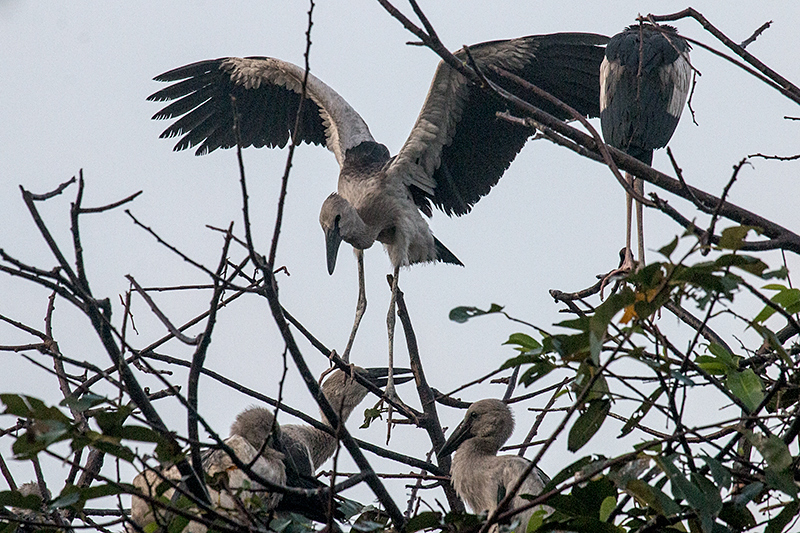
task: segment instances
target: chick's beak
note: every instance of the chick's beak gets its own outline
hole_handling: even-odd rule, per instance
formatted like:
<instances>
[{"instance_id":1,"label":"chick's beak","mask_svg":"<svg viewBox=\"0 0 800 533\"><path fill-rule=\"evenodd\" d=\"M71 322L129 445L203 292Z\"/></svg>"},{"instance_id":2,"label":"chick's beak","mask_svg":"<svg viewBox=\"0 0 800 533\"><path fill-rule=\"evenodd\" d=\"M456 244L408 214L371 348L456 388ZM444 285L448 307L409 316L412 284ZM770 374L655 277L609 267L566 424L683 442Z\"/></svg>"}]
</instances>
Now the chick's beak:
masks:
<instances>
[{"instance_id":1,"label":"chick's beak","mask_svg":"<svg viewBox=\"0 0 800 533\"><path fill-rule=\"evenodd\" d=\"M459 424L441 448L437 453L437 457L440 458L445 457L457 450L460 444L469 438L473 436L471 432L471 423L470 419L465 419Z\"/></svg>"},{"instance_id":2,"label":"chick's beak","mask_svg":"<svg viewBox=\"0 0 800 533\"><path fill-rule=\"evenodd\" d=\"M386 386L388 381L388 367L374 367L365 369L367 379L379 388L382 388ZM395 384L399 384L407 382L413 379L413 375L407 375L412 373L411 369L403 368L394 368L393 372L394 382Z\"/></svg>"}]
</instances>

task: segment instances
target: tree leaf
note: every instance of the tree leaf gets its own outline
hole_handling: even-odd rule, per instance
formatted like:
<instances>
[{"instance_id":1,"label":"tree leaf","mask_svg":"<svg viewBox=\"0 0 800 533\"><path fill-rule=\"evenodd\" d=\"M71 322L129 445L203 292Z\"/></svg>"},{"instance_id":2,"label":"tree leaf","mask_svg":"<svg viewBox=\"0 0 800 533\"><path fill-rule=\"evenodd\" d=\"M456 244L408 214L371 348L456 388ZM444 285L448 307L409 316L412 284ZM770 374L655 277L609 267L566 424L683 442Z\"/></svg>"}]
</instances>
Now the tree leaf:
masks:
<instances>
[{"instance_id":1,"label":"tree leaf","mask_svg":"<svg viewBox=\"0 0 800 533\"><path fill-rule=\"evenodd\" d=\"M89 409L106 401L105 397L94 394L88 391L79 398L75 398L71 396L61 401L59 405L71 408L80 412L84 412Z\"/></svg>"},{"instance_id":2,"label":"tree leaf","mask_svg":"<svg viewBox=\"0 0 800 533\"><path fill-rule=\"evenodd\" d=\"M732 475L729 469L715 459L707 455L701 455L700 458L707 464L716 483L721 487L726 488L730 488L732 480Z\"/></svg>"},{"instance_id":3,"label":"tree leaf","mask_svg":"<svg viewBox=\"0 0 800 533\"><path fill-rule=\"evenodd\" d=\"M677 235L669 244L659 249L658 252L666 258L669 259L671 255L677 246L679 241Z\"/></svg>"},{"instance_id":4,"label":"tree leaf","mask_svg":"<svg viewBox=\"0 0 800 533\"><path fill-rule=\"evenodd\" d=\"M9 490L0 491L0 506L16 507L22 509L41 510L42 498L37 494L31 494L24 496L17 490L13 491Z\"/></svg>"},{"instance_id":5,"label":"tree leaf","mask_svg":"<svg viewBox=\"0 0 800 533\"><path fill-rule=\"evenodd\" d=\"M570 430L568 438L568 450L575 452L585 445L600 428L608 414L611 406L610 400L604 399L600 399L591 401L586 411L581 414L575 422Z\"/></svg>"},{"instance_id":6,"label":"tree leaf","mask_svg":"<svg viewBox=\"0 0 800 533\"><path fill-rule=\"evenodd\" d=\"M621 429L619 437L623 437L632 431L641 420L645 417L659 397L660 397L663 392L663 388L660 386L654 390L647 399L640 404Z\"/></svg>"},{"instance_id":7,"label":"tree leaf","mask_svg":"<svg viewBox=\"0 0 800 533\"><path fill-rule=\"evenodd\" d=\"M760 404L764 400L763 384L761 380L750 367L742 371L738 371L730 372L726 380L726 385L732 393L744 403L749 412L753 412Z\"/></svg>"},{"instance_id":8,"label":"tree leaf","mask_svg":"<svg viewBox=\"0 0 800 533\"><path fill-rule=\"evenodd\" d=\"M514 345L518 346L525 352L541 349L542 345L529 335L522 333L512 333L507 341L502 344L507 345Z\"/></svg>"},{"instance_id":9,"label":"tree leaf","mask_svg":"<svg viewBox=\"0 0 800 533\"><path fill-rule=\"evenodd\" d=\"M743 505L738 505L731 502L725 502L722 510L719 514L719 518L732 527L736 531L744 531L755 527L756 521L752 513Z\"/></svg>"},{"instance_id":10,"label":"tree leaf","mask_svg":"<svg viewBox=\"0 0 800 533\"><path fill-rule=\"evenodd\" d=\"M440 512L426 511L419 514L409 519L405 527L405 533L413 533L425 529L438 528L442 525L441 518L442 516Z\"/></svg>"},{"instance_id":11,"label":"tree leaf","mask_svg":"<svg viewBox=\"0 0 800 533\"><path fill-rule=\"evenodd\" d=\"M788 524L793 521L794 517L798 514L798 510L800 510L800 502L794 500L787 503L778 515L772 518L768 523L763 533L781 533Z\"/></svg>"},{"instance_id":12,"label":"tree leaf","mask_svg":"<svg viewBox=\"0 0 800 533\"><path fill-rule=\"evenodd\" d=\"M651 485L639 479L628 481L627 488L638 500L645 503L660 514L666 517L677 515L680 511L680 506L672 499L657 487Z\"/></svg>"},{"instance_id":13,"label":"tree leaf","mask_svg":"<svg viewBox=\"0 0 800 533\"><path fill-rule=\"evenodd\" d=\"M606 522L615 508L617 504L617 498L614 496L607 496L603 501L600 508L599 519L604 522Z\"/></svg>"},{"instance_id":14,"label":"tree leaf","mask_svg":"<svg viewBox=\"0 0 800 533\"><path fill-rule=\"evenodd\" d=\"M484 311L476 307L468 306L461 306L452 309L449 314L449 319L458 323L463 323L474 317L501 312L503 310L503 306L492 303L489 310Z\"/></svg>"},{"instance_id":15,"label":"tree leaf","mask_svg":"<svg viewBox=\"0 0 800 533\"><path fill-rule=\"evenodd\" d=\"M358 428L363 429L369 428L371 423L376 419L382 419L382 414L380 409L374 408L369 408L364 410L364 423Z\"/></svg>"},{"instance_id":16,"label":"tree leaf","mask_svg":"<svg viewBox=\"0 0 800 533\"><path fill-rule=\"evenodd\" d=\"M718 246L725 249L736 250L740 249L745 243L745 239L749 231L753 230L760 234L760 230L753 226L741 225L726 228L722 230L720 237Z\"/></svg>"}]
</instances>

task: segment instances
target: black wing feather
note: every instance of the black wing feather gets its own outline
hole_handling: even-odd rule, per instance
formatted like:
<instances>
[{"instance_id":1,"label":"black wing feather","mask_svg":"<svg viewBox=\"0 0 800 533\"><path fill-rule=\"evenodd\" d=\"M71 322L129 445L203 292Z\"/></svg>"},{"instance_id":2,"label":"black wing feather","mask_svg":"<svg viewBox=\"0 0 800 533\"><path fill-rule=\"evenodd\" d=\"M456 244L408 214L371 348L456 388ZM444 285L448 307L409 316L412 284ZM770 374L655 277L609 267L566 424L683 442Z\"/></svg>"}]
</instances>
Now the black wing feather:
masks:
<instances>
[{"instance_id":1,"label":"black wing feather","mask_svg":"<svg viewBox=\"0 0 800 533\"><path fill-rule=\"evenodd\" d=\"M434 173L436 184L432 200L435 205L449 215L461 215L470 211L473 205L495 185L527 141L531 133L529 128L498 119L495 112L507 110L507 104L498 97L477 87L470 87L468 100L452 142L442 149L440 165ZM555 96L586 116L599 116L599 73L604 54L603 44L609 41L607 37L595 34L561 33L557 34L524 37L513 41L493 41L474 46L473 50L517 42L534 50L522 67L508 70ZM547 101L534 95L527 95L526 99L534 105L559 118L568 119L568 115ZM493 81L517 92L509 83L483 70Z\"/></svg>"},{"instance_id":2,"label":"black wing feather","mask_svg":"<svg viewBox=\"0 0 800 533\"><path fill-rule=\"evenodd\" d=\"M162 133L162 137L182 136L174 150L181 150L199 145L196 154L200 155L222 148L229 148L237 145L233 128L234 120L234 104L239 116L240 136L243 147L285 147L294 129L301 96L289 89L264 82L257 88L247 88L232 80L230 70L225 67L226 57L214 60L201 61L173 69L153 78L158 81L177 82L147 97L153 101L176 100L154 115L154 119L180 118ZM325 145L325 129L320 116L320 108L310 99L305 99L300 118L298 136L301 142Z\"/></svg>"}]
</instances>

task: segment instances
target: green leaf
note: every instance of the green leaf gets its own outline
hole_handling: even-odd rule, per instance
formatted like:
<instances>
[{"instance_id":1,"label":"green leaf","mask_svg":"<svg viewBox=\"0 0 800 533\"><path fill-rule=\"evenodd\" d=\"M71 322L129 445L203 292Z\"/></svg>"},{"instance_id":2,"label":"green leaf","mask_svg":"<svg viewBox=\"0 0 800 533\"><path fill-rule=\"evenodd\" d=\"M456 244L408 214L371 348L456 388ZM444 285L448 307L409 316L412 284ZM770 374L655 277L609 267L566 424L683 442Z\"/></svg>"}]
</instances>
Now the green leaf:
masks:
<instances>
[{"instance_id":1,"label":"green leaf","mask_svg":"<svg viewBox=\"0 0 800 533\"><path fill-rule=\"evenodd\" d=\"M636 298L635 292L628 287L626 287L610 296L601 304L595 309L595 313L591 317L589 322L590 334L589 338L591 358L599 367L599 356L608 327L614 317L618 313L627 306L633 304Z\"/></svg>"},{"instance_id":2,"label":"green leaf","mask_svg":"<svg viewBox=\"0 0 800 533\"><path fill-rule=\"evenodd\" d=\"M544 519L547 515L547 511L543 509L538 509L532 514L526 527L525 533L532 533L538 530L542 526Z\"/></svg>"},{"instance_id":3,"label":"green leaf","mask_svg":"<svg viewBox=\"0 0 800 533\"><path fill-rule=\"evenodd\" d=\"M469 306L461 306L452 309L449 314L449 319L458 323L463 323L472 318L489 314L498 313L502 311L504 307L494 303L490 305L490 309L485 311L475 307Z\"/></svg>"},{"instance_id":4,"label":"green leaf","mask_svg":"<svg viewBox=\"0 0 800 533\"><path fill-rule=\"evenodd\" d=\"M375 531L383 530L386 526L385 524L368 520L360 520L360 519L352 525L352 530L367 533Z\"/></svg>"},{"instance_id":5,"label":"green leaf","mask_svg":"<svg viewBox=\"0 0 800 533\"><path fill-rule=\"evenodd\" d=\"M770 467L779 470L787 469L791 464L793 459L788 447L781 438L775 435L765 438L760 435L751 433L745 434L758 450L767 462Z\"/></svg>"},{"instance_id":6,"label":"green leaf","mask_svg":"<svg viewBox=\"0 0 800 533\"><path fill-rule=\"evenodd\" d=\"M604 522L608 521L608 519L613 511L616 507L617 503L617 498L614 496L607 496L603 501L600 508L599 519Z\"/></svg>"},{"instance_id":7,"label":"green leaf","mask_svg":"<svg viewBox=\"0 0 800 533\"><path fill-rule=\"evenodd\" d=\"M136 456L129 448L111 439L99 439L92 443L92 447L118 458L128 462L133 462Z\"/></svg>"},{"instance_id":8,"label":"green leaf","mask_svg":"<svg viewBox=\"0 0 800 533\"><path fill-rule=\"evenodd\" d=\"M519 383L520 383L527 387L544 377L557 368L557 366L549 360L543 358L531 364L533 365L525 371L519 379Z\"/></svg>"},{"instance_id":9,"label":"green leaf","mask_svg":"<svg viewBox=\"0 0 800 533\"><path fill-rule=\"evenodd\" d=\"M758 258L752 256L736 254L721 255L715 262L715 265L722 267L735 267L754 275L761 276L762 274L768 267L763 261Z\"/></svg>"},{"instance_id":10,"label":"green leaf","mask_svg":"<svg viewBox=\"0 0 800 533\"><path fill-rule=\"evenodd\" d=\"M601 399L591 401L587 410L580 415L571 428L568 437L568 450L575 452L585 445L599 429L604 421L610 410L611 404L609 400L605 399Z\"/></svg>"},{"instance_id":11,"label":"green leaf","mask_svg":"<svg viewBox=\"0 0 800 533\"><path fill-rule=\"evenodd\" d=\"M740 249L745 243L745 239L749 231L753 230L760 234L760 229L753 226L740 225L742 226L734 226L723 229L721 233L718 246L725 249L736 250Z\"/></svg>"},{"instance_id":12,"label":"green leaf","mask_svg":"<svg viewBox=\"0 0 800 533\"><path fill-rule=\"evenodd\" d=\"M502 344L507 345L516 345L526 352L543 348L541 344L529 335L522 333L512 333L507 341Z\"/></svg>"},{"instance_id":13,"label":"green leaf","mask_svg":"<svg viewBox=\"0 0 800 533\"><path fill-rule=\"evenodd\" d=\"M701 455L700 457L708 466L716 484L723 488L730 488L732 480L732 475L729 469L715 459L707 455Z\"/></svg>"},{"instance_id":14,"label":"green leaf","mask_svg":"<svg viewBox=\"0 0 800 533\"><path fill-rule=\"evenodd\" d=\"M794 365L793 359L789 355L783 347L776 334L768 328L756 323L751 323L750 325L755 331L759 333L772 349L775 350L785 363L790 366Z\"/></svg>"},{"instance_id":15,"label":"green leaf","mask_svg":"<svg viewBox=\"0 0 800 533\"><path fill-rule=\"evenodd\" d=\"M1 414L7 414L14 415L19 417L28 418L30 410L29 409L27 403L22 396L14 394L0 394L0 399L6 407L5 411Z\"/></svg>"},{"instance_id":16,"label":"green leaf","mask_svg":"<svg viewBox=\"0 0 800 533\"><path fill-rule=\"evenodd\" d=\"M106 401L106 398L89 392L87 392L79 398L69 397L61 401L59 405L67 407L80 412L84 412L89 409Z\"/></svg>"},{"instance_id":17,"label":"green leaf","mask_svg":"<svg viewBox=\"0 0 800 533\"><path fill-rule=\"evenodd\" d=\"M677 515L680 511L680 506L666 494L657 487L651 485L639 479L628 481L627 489L639 500L645 503L660 514L666 517Z\"/></svg>"},{"instance_id":18,"label":"green leaf","mask_svg":"<svg viewBox=\"0 0 800 533\"><path fill-rule=\"evenodd\" d=\"M659 249L658 252L666 258L669 259L671 255L677 246L679 241L677 235L669 244Z\"/></svg>"},{"instance_id":19,"label":"green leaf","mask_svg":"<svg viewBox=\"0 0 800 533\"><path fill-rule=\"evenodd\" d=\"M590 533L621 533L625 530L610 523L599 521L598 519L586 517L576 517L563 522L564 526L556 529L564 529L570 531L576 531Z\"/></svg>"},{"instance_id":20,"label":"green leaf","mask_svg":"<svg viewBox=\"0 0 800 533\"><path fill-rule=\"evenodd\" d=\"M0 400L6 405L6 409L2 414L12 414L24 418L40 420L55 421L64 424L69 424L72 420L57 408L48 406L41 400L32 396L11 394L0 394Z\"/></svg>"},{"instance_id":21,"label":"green leaf","mask_svg":"<svg viewBox=\"0 0 800 533\"><path fill-rule=\"evenodd\" d=\"M164 438L160 433L148 427L135 425L122 426L121 438L134 441L158 443L162 442Z\"/></svg>"},{"instance_id":22,"label":"green leaf","mask_svg":"<svg viewBox=\"0 0 800 533\"><path fill-rule=\"evenodd\" d=\"M708 502L701 489L685 478L683 474L672 462L676 456L667 457L661 456L652 457L671 482L672 492L675 499L685 499L690 506L697 510L703 510Z\"/></svg>"},{"instance_id":23,"label":"green leaf","mask_svg":"<svg viewBox=\"0 0 800 533\"><path fill-rule=\"evenodd\" d=\"M716 517L722 509L723 503L720 494L720 489L706 477L697 473L691 473L690 478L693 485L699 488L704 497L705 503L702 509L702 513Z\"/></svg>"},{"instance_id":24,"label":"green leaf","mask_svg":"<svg viewBox=\"0 0 800 533\"><path fill-rule=\"evenodd\" d=\"M643 401L626 422L620 432L620 437L624 436L631 432L636 426L647 414L658 399L663 393L664 389L660 386L651 393L647 400Z\"/></svg>"},{"instance_id":25,"label":"green leaf","mask_svg":"<svg viewBox=\"0 0 800 533\"><path fill-rule=\"evenodd\" d=\"M765 476L764 478L768 486L781 491L793 498L797 498L798 494L798 487L791 472L787 470L778 470L770 467L765 470Z\"/></svg>"},{"instance_id":26,"label":"green leaf","mask_svg":"<svg viewBox=\"0 0 800 533\"><path fill-rule=\"evenodd\" d=\"M748 368L743 371L737 371L729 373L725 382L729 390L738 398L742 401L749 412L753 412L760 404L764 400L763 384L761 380L752 369Z\"/></svg>"},{"instance_id":27,"label":"green leaf","mask_svg":"<svg viewBox=\"0 0 800 533\"><path fill-rule=\"evenodd\" d=\"M409 519L405 527L405 533L413 533L424 529L437 528L441 527L442 522L441 521L442 515L440 512L428 511L427 512L423 512Z\"/></svg>"},{"instance_id":28,"label":"green leaf","mask_svg":"<svg viewBox=\"0 0 800 533\"><path fill-rule=\"evenodd\" d=\"M347 520L363 512L366 508L364 505L354 500L348 499L343 497L337 501L337 509L344 515L344 519Z\"/></svg>"},{"instance_id":29,"label":"green leaf","mask_svg":"<svg viewBox=\"0 0 800 533\"><path fill-rule=\"evenodd\" d=\"M795 517L800 509L800 502L794 500L787 503L778 515L772 518L768 523L763 533L781 533L784 529Z\"/></svg>"},{"instance_id":30,"label":"green leaf","mask_svg":"<svg viewBox=\"0 0 800 533\"><path fill-rule=\"evenodd\" d=\"M17 490L13 491L8 490L4 491L0 491L0 506L15 507L22 509L37 510L35 511L41 510L42 498L37 494L31 494L24 496Z\"/></svg>"},{"instance_id":31,"label":"green leaf","mask_svg":"<svg viewBox=\"0 0 800 533\"><path fill-rule=\"evenodd\" d=\"M739 363L738 362L738 358L736 358L721 345L716 343L710 343L707 350L714 355L728 370L738 370Z\"/></svg>"},{"instance_id":32,"label":"green leaf","mask_svg":"<svg viewBox=\"0 0 800 533\"><path fill-rule=\"evenodd\" d=\"M175 516L171 521L167 530L170 533L183 533L184 530L189 523L189 519L185 517L181 516Z\"/></svg>"},{"instance_id":33,"label":"green leaf","mask_svg":"<svg viewBox=\"0 0 800 533\"><path fill-rule=\"evenodd\" d=\"M729 525L736 531L743 531L748 530L756 526L756 521L752 513L743 505L738 505L731 502L725 502L722 510L719 514L719 518Z\"/></svg>"},{"instance_id":34,"label":"green leaf","mask_svg":"<svg viewBox=\"0 0 800 533\"><path fill-rule=\"evenodd\" d=\"M364 429L368 428L375 419L382 419L382 413L380 409L374 408L369 408L364 410L364 421L360 428L360 429Z\"/></svg>"},{"instance_id":35,"label":"green leaf","mask_svg":"<svg viewBox=\"0 0 800 533\"><path fill-rule=\"evenodd\" d=\"M581 501L577 498L573 496L564 494L557 494L547 499L547 505L555 509L562 514L571 517L584 515L584 508ZM530 500L535 499L537 496L529 495L524 495L523 499Z\"/></svg>"},{"instance_id":36,"label":"green leaf","mask_svg":"<svg viewBox=\"0 0 800 533\"><path fill-rule=\"evenodd\" d=\"M48 508L50 511L66 507L71 506L80 501L80 495L79 491L71 490L66 490L75 487L73 486L66 488L62 494L49 503Z\"/></svg>"},{"instance_id":37,"label":"green leaf","mask_svg":"<svg viewBox=\"0 0 800 533\"><path fill-rule=\"evenodd\" d=\"M791 314L798 312L800 305L800 289L796 288L789 288L775 294L770 300L778 304Z\"/></svg>"},{"instance_id":38,"label":"green leaf","mask_svg":"<svg viewBox=\"0 0 800 533\"><path fill-rule=\"evenodd\" d=\"M713 356L706 356L702 355L695 358L695 362L699 368L712 375L724 376L729 372L729 368L723 363Z\"/></svg>"}]
</instances>

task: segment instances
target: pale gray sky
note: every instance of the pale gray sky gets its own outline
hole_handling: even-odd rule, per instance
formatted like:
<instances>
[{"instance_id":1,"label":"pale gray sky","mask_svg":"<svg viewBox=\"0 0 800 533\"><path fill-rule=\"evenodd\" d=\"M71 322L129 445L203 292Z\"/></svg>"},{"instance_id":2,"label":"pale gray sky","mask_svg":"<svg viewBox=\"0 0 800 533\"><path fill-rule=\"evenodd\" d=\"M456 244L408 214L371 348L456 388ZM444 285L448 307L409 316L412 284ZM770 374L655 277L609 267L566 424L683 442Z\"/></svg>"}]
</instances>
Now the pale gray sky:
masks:
<instances>
[{"instance_id":1,"label":"pale gray sky","mask_svg":"<svg viewBox=\"0 0 800 533\"><path fill-rule=\"evenodd\" d=\"M302 64L308 6L303 2L33 2L2 0L0 4L0 247L25 262L48 268L55 266L20 199L18 184L38 193L50 190L83 168L87 183L84 206L104 205L142 189L145 193L128 206L140 220L197 260L216 266L221 239L203 225L242 227L235 152L221 150L204 157L172 152L173 142L157 138L168 123L149 120L161 106L144 98L164 86L151 79L166 70L198 60L235 55L267 55ZM401 280L430 382L445 392L496 367L514 352L500 343L520 328L495 316L457 325L446 318L454 306L501 304L512 314L546 328L563 319L547 289L576 290L594 284L595 276L616 266L618 249L624 244L624 194L608 170L543 140L527 145L497 186L465 217L450 219L438 211L430 222L434 232L467 266L418 266L402 272ZM375 138L395 153L404 141L422 104L438 58L427 49L404 44L413 38L374 1L321 2L315 7L311 71L345 97L368 123ZM751 153L798 153L798 124L781 118L800 114L796 105L716 56L695 49L691 61L702 74L693 98L697 126L686 112L670 144L690 183L719 195L737 161ZM332 153L305 144L296 151L278 260L292 275L279 277L282 303L329 347L344 350L356 299L355 260L344 245L334 276L327 276L318 211L323 199L335 189L338 169ZM481 41L560 31L586 31L612 35L634 21L638 13L666 13L685 8L684 1L634 2L496 2L459 0L421 3L442 40L451 49ZM110 298L121 321L117 295L127 290L126 273L146 286L207 282L206 278L153 241L119 211L83 217L83 238L90 281L96 295ZM232 305L221 313L206 366L267 394L275 394L282 344L264 301L252 298ZM799 44L800 6L794 2L697 0L692 5L735 40L742 41L767 19L775 23L748 49L791 81L800 82ZM730 195L730 200L796 231L800 226L796 204L798 164L758 161L743 170ZM377 245L365 253L369 307L351 359L362 366L385 365L389 261ZM257 245L267 252L286 151L248 149L245 153ZM64 354L105 367L109 361L83 319L64 301L58 303L54 332ZM16 355L3 352L0 392L26 392L54 402L60 399L54 379ZM0 275L0 313L36 326L43 323L47 292ZM236 412L253 401L204 379L201 383L201 412L224 435ZM158 294L157 301L178 324L204 311L210 294ZM68 209L76 188L40 207L66 252L69 248ZM659 248L682 230L662 215L646 214L647 247ZM140 300L133 307L141 335L131 341L142 347L163 333ZM392 443L397 449L424 456L425 440L418 431L400 427ZM544 469L552 472L575 460L561 441L545 459ZM312 403L293 370L285 401L299 408ZM722 48L693 21L678 22L681 33ZM28 337L0 324L0 344L30 342ZM175 428L186 428L182 413L163 400L159 405ZM496 384L462 393L466 400L503 394ZM305 357L318 373L327 363L304 342ZM518 407L519 428L512 441L521 441L531 417ZM594 452L614 453L613 431L606 442L591 442ZM186 358L191 351L172 342L162 351ZM383 429L357 432L357 436L381 443ZM21 482L31 477L29 464L12 464ZM443 410L443 422L452 428L463 413ZM655 155L654 167L672 173L662 150ZM686 203L662 194L691 218L694 213ZM407 364L402 336L398 337L399 365ZM413 390L400 388L401 395L413 403ZM402 501L402 482L390 485Z\"/></svg>"}]
</instances>

